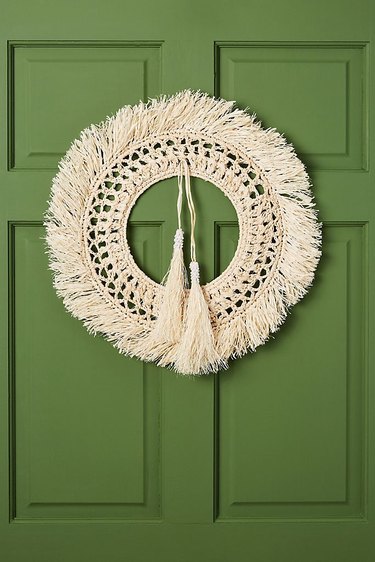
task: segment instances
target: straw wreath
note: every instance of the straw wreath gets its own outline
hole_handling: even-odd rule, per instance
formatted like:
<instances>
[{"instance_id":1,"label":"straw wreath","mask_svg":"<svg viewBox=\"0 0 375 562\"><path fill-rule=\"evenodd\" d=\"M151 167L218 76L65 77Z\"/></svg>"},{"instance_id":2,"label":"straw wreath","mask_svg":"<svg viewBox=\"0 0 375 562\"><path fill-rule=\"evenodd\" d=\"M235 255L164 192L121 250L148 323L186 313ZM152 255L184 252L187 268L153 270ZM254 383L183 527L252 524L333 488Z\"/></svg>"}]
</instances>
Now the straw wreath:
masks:
<instances>
[{"instance_id":1,"label":"straw wreath","mask_svg":"<svg viewBox=\"0 0 375 562\"><path fill-rule=\"evenodd\" d=\"M81 320L92 334L100 332L124 354L171 368L182 374L197 375L215 372L227 366L229 359L239 357L262 344L282 325L290 307L303 297L312 283L320 255L321 226L318 221L307 172L290 144L274 129L263 129L256 117L236 107L235 102L213 97L200 91L185 90L171 96L163 96L123 108L103 122L85 129L60 161L45 218L47 247L56 290L70 313ZM176 177L177 228L170 267L162 284L154 282L135 263L127 239L127 226L130 213L140 195L152 185L163 179ZM199 284L199 267L195 250L194 229L198 229L189 179L194 176L212 182L230 199L237 213L239 226L239 241L234 257L225 271L214 280L204 285ZM181 223L181 207L188 204L191 220L191 283L189 289L182 250L184 236Z\"/></svg>"}]
</instances>

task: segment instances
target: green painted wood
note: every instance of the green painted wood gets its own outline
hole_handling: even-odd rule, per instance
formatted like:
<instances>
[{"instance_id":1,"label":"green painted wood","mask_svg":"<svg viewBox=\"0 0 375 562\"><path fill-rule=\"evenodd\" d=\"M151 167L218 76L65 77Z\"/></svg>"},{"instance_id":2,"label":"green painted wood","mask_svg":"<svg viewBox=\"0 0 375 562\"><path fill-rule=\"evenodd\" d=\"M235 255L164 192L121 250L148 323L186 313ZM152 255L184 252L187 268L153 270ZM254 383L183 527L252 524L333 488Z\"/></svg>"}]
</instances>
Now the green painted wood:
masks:
<instances>
[{"instance_id":1,"label":"green painted wood","mask_svg":"<svg viewBox=\"0 0 375 562\"><path fill-rule=\"evenodd\" d=\"M100 337L94 338L65 312L61 302L55 297L42 240L44 233L39 223L13 223L11 228L12 296L14 307L12 320L14 362L11 373L13 390L11 397L13 438L11 443L13 487L14 491L12 509L14 518L94 517L155 518L160 517L160 434L159 429L161 382L155 367L137 362L129 369L124 364L120 355ZM139 254L143 252L156 272L159 268L159 228L135 225L131 227L133 243ZM108 386L108 373L118 381Z\"/></svg>"},{"instance_id":2,"label":"green painted wood","mask_svg":"<svg viewBox=\"0 0 375 562\"><path fill-rule=\"evenodd\" d=\"M303 518L362 517L364 512L364 496L365 436L363 432L364 367L362 354L363 330L363 247L365 234L363 224L328 223L324 231L326 250L320 265L317 287L299 305L273 340L251 357L251 367L244 369L242 364L233 364L230 377L218 377L219 406L218 410L219 486L219 517L225 519L251 517L296 517ZM323 317L325 326L316 329ZM298 362L291 360L298 350ZM242 446L248 444L246 456Z\"/></svg>"},{"instance_id":3,"label":"green painted wood","mask_svg":"<svg viewBox=\"0 0 375 562\"><path fill-rule=\"evenodd\" d=\"M1 88L0 183L2 191L0 245L5 268L1 268L0 555L7 562L93 561L172 562L295 562L371 562L375 556L374 409L373 298L373 166L370 149L374 128L374 88L370 70L374 37L372 1L321 0L311 3L292 0L191 1L187 3L116 0L51 3L15 0L3 9L1 23ZM119 106L162 93L172 93L187 86L232 99L258 114L266 126L275 126L291 140L308 167L324 226L323 255L314 286L273 339L255 353L232 363L228 372L195 380L180 378L168 371L121 356L101 336L90 336L80 322L70 317L53 291L44 245L42 219L58 160L82 128L111 114ZM155 185L142 195L132 213L128 235L137 264L153 279L160 280L168 265L176 222L176 180L170 179ZM219 190L207 182L193 178L192 187L198 213L198 254L206 282L224 270L235 253L238 233L234 208Z\"/></svg>"}]
</instances>

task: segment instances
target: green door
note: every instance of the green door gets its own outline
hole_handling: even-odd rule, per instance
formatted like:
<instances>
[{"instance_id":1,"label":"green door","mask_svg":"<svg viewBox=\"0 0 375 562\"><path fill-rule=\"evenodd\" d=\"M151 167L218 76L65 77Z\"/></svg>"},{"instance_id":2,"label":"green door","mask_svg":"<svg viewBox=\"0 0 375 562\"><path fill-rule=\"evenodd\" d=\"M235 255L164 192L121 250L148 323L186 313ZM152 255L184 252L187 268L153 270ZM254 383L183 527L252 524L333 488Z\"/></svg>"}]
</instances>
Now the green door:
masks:
<instances>
[{"instance_id":1,"label":"green door","mask_svg":"<svg viewBox=\"0 0 375 562\"><path fill-rule=\"evenodd\" d=\"M190 1L66 0L59 2L16 0L3 3L1 22L1 259L1 321L0 558L6 562L370 562L375 556L374 346L374 299L374 175L370 149L374 134L374 91L370 73L374 35L370 0L279 0ZM294 310L275 337L255 353L233 362L227 372L192 380L120 355L104 338L90 336L81 323L69 316L54 291L45 251L43 217L59 159L84 127L102 120L121 106L187 88L197 89L232 100L256 113L266 127L275 127L294 144L311 177L323 227L323 254L311 292ZM175 226L176 178L152 186L140 199L132 214L129 235L137 263L154 279L160 281L168 265ZM206 282L224 270L235 252L238 232L235 211L218 188L195 178L192 185L198 214L198 253Z\"/></svg>"}]
</instances>

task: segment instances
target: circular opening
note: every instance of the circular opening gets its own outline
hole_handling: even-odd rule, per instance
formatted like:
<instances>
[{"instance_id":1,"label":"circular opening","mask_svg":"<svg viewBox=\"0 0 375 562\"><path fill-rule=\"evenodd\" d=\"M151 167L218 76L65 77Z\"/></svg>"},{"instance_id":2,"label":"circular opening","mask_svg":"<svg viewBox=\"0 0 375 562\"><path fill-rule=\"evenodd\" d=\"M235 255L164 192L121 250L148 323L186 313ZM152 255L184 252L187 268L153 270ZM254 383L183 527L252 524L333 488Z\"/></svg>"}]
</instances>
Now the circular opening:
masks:
<instances>
[{"instance_id":1,"label":"circular opening","mask_svg":"<svg viewBox=\"0 0 375 562\"><path fill-rule=\"evenodd\" d=\"M155 282L160 283L168 269L173 249L173 240L177 225L177 204L178 188L177 177L172 177L155 183L140 196L131 212L127 226L127 239L136 264L143 272ZM200 265L201 277L201 284L206 284L218 276L226 269L233 258L238 244L238 220L236 212L231 202L218 187L209 182L197 177L191 177L191 190L196 212L195 238L196 244L196 257ZM184 191L182 213L182 227L185 234L184 251L185 263L187 267L190 261L190 217Z\"/></svg>"}]
</instances>

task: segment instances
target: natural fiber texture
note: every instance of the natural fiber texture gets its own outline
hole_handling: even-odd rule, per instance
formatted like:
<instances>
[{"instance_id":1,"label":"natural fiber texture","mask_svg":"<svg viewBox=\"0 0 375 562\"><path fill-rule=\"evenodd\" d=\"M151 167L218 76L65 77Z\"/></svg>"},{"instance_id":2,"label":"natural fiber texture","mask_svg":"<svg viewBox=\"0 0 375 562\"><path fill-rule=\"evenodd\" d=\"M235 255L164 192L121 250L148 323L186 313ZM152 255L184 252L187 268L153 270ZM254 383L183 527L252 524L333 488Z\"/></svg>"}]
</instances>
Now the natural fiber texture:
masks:
<instances>
[{"instance_id":1,"label":"natural fiber texture","mask_svg":"<svg viewBox=\"0 0 375 562\"><path fill-rule=\"evenodd\" d=\"M200 374L219 370L232 357L238 357L264 343L272 332L276 331L284 320L289 308L304 296L312 282L320 254L321 227L317 220L308 175L292 146L274 129L264 130L254 116L234 107L234 102L215 98L199 91L184 90L171 97L164 96L121 109L112 117L83 131L59 164L59 170L53 181L52 193L46 218L47 242L55 288L69 311L84 322L89 331L103 333L122 353L173 368L185 374ZM156 344L153 332L166 287L151 280L136 265L127 242L126 231L129 215L139 196L157 181L179 175L182 162L188 162L190 174L211 182L220 188L236 208L239 225L239 242L234 258L222 274L199 290L207 303L214 341L214 353L202 369L184 368L179 340ZM184 289L188 301L189 290Z\"/></svg>"}]
</instances>

